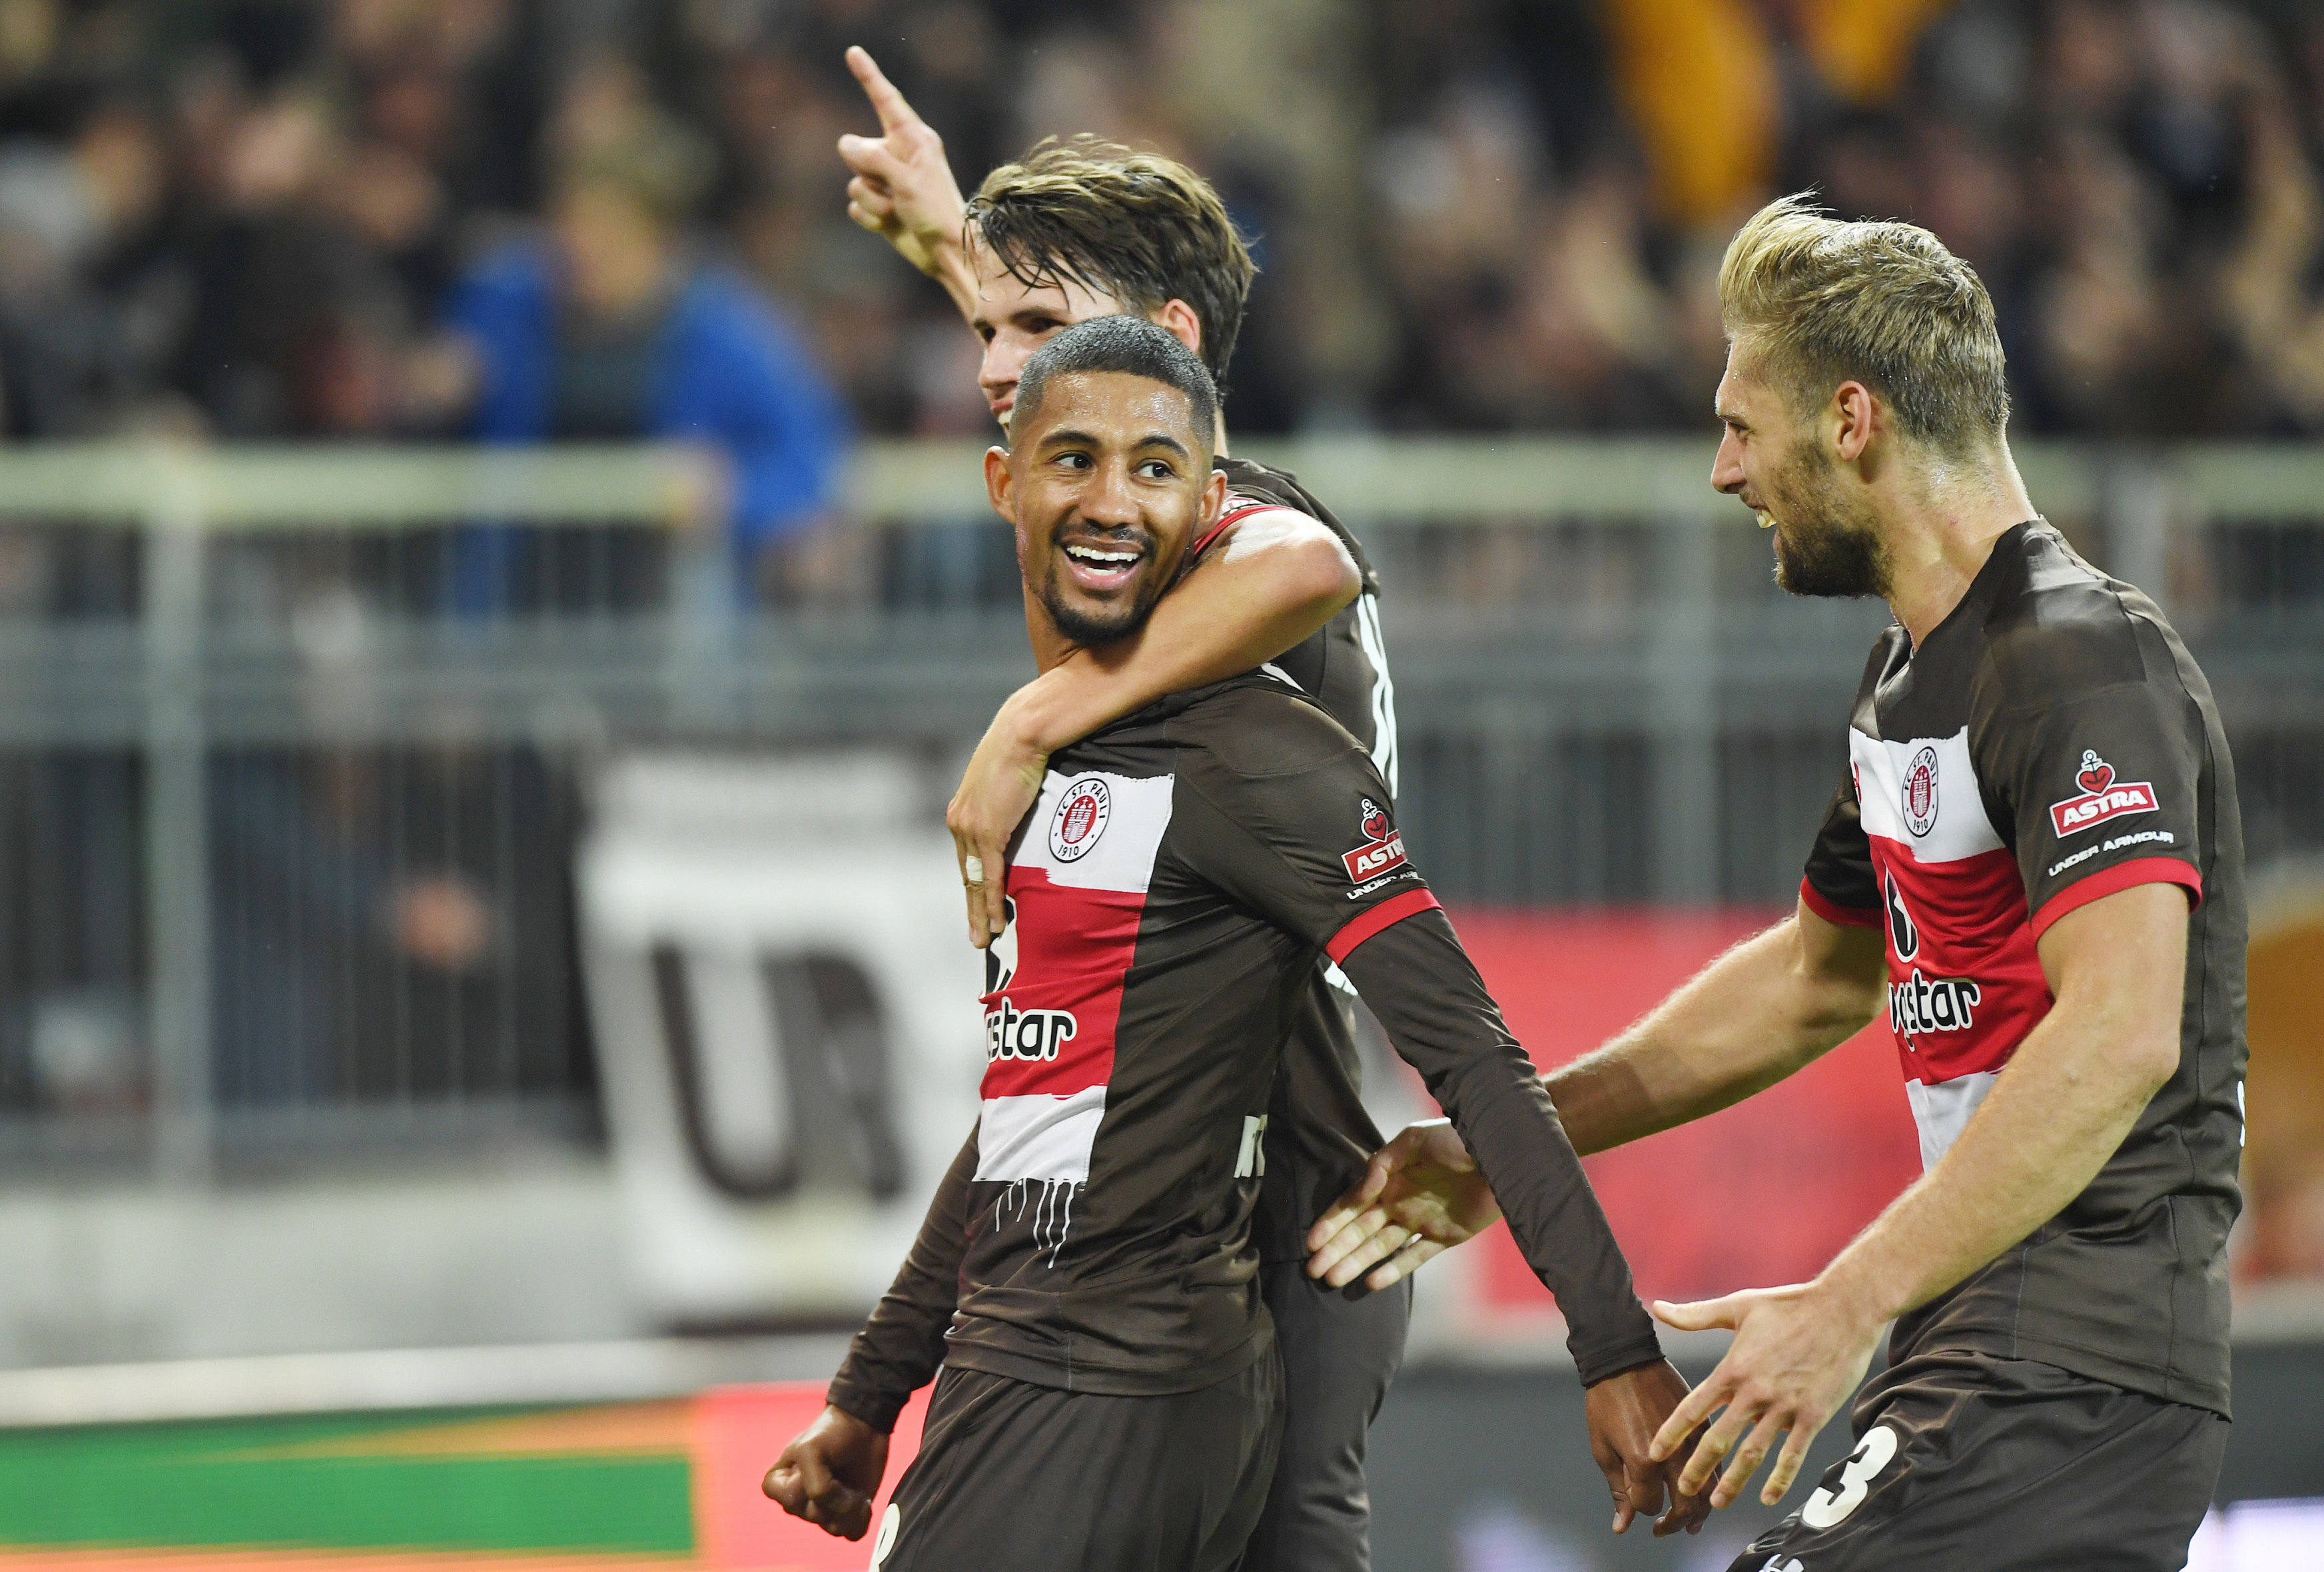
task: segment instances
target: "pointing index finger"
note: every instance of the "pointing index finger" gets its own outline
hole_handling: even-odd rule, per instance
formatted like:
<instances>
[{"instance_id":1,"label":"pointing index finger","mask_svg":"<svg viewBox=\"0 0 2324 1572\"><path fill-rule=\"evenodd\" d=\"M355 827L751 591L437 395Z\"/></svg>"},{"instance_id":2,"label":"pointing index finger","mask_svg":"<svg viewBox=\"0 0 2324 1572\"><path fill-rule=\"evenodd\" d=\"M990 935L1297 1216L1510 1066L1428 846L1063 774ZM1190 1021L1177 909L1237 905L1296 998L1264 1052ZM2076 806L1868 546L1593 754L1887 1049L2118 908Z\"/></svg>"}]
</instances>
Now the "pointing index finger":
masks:
<instances>
[{"instance_id":1,"label":"pointing index finger","mask_svg":"<svg viewBox=\"0 0 2324 1572\"><path fill-rule=\"evenodd\" d=\"M860 46L850 46L845 54L846 63L864 90L881 121L883 132L890 134L921 122L899 89L887 79L869 52Z\"/></svg>"}]
</instances>

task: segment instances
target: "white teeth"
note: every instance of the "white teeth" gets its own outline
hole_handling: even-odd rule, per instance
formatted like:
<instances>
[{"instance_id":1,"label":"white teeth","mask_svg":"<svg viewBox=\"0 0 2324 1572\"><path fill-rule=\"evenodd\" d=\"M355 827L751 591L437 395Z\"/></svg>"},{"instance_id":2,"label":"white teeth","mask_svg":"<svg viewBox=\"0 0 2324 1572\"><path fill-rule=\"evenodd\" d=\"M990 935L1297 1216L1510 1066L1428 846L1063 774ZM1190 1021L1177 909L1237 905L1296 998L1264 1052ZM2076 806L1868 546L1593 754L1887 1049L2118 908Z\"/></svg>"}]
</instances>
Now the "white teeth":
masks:
<instances>
[{"instance_id":1,"label":"white teeth","mask_svg":"<svg viewBox=\"0 0 2324 1572\"><path fill-rule=\"evenodd\" d=\"M1090 547L1076 545L1069 545L1065 548L1067 554L1078 559L1100 565L1117 566L1132 564L1139 560L1139 552L1111 552Z\"/></svg>"}]
</instances>

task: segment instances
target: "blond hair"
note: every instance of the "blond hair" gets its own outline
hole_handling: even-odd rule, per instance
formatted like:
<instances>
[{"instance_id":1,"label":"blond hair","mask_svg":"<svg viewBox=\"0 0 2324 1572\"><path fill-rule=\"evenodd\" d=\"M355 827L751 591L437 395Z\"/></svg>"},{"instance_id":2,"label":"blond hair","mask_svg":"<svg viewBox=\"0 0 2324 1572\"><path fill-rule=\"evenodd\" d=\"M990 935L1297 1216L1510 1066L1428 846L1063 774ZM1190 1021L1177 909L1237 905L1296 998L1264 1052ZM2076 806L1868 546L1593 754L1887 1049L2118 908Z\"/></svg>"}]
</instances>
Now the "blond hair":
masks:
<instances>
[{"instance_id":1,"label":"blond hair","mask_svg":"<svg viewBox=\"0 0 2324 1572\"><path fill-rule=\"evenodd\" d=\"M1901 222L1843 222L1826 216L1803 194L1779 199L1757 212L1729 244L1718 279L1722 318L1728 337L1748 347L1752 371L1786 393L1795 409L1818 408L1843 381L1859 380L1886 401L1903 434L1954 455L1998 439L2010 412L2004 357L1990 298L1973 269L1926 230Z\"/></svg>"}]
</instances>

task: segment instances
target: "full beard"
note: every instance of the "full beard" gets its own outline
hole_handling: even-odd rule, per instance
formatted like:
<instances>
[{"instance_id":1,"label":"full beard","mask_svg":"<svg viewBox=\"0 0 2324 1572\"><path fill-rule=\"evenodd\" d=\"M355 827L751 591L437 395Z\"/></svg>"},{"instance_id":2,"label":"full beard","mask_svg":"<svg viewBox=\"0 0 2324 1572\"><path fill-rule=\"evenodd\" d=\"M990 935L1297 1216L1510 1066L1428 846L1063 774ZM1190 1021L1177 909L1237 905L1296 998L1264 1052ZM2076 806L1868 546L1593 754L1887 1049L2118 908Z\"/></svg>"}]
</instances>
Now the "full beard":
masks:
<instances>
[{"instance_id":1,"label":"full beard","mask_svg":"<svg viewBox=\"0 0 2324 1572\"><path fill-rule=\"evenodd\" d=\"M1869 515L1852 511L1837 484L1836 466L1821 448L1803 440L1779 469L1769 498L1780 506L1775 531L1775 582L1787 592L1801 596L1849 598L1886 596L1889 586L1886 548Z\"/></svg>"}]
</instances>

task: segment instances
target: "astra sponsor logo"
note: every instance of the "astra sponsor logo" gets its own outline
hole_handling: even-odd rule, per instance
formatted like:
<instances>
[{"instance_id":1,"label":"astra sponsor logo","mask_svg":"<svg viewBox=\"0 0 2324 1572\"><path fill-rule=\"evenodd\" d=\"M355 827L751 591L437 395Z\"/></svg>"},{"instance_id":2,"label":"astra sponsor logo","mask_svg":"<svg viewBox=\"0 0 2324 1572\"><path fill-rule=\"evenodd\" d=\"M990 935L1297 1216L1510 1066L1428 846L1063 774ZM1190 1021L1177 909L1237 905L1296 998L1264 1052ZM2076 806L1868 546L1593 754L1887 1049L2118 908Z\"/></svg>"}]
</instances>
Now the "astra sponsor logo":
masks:
<instances>
[{"instance_id":1,"label":"astra sponsor logo","mask_svg":"<svg viewBox=\"0 0 2324 1572\"><path fill-rule=\"evenodd\" d=\"M2055 833L2061 837L2125 816L2156 810L2159 805L2150 782L2116 782L2113 767L2090 750L2084 750L2076 780L2081 793L2052 804L2050 810Z\"/></svg>"},{"instance_id":2,"label":"astra sponsor logo","mask_svg":"<svg viewBox=\"0 0 2324 1572\"><path fill-rule=\"evenodd\" d=\"M1966 978L1930 978L1914 966L1904 981L1890 983L1889 993L1891 1027L1902 1037L1968 1030L1973 1023L1973 1010L1981 1001L1981 987L1973 980Z\"/></svg>"},{"instance_id":3,"label":"astra sponsor logo","mask_svg":"<svg viewBox=\"0 0 2324 1572\"><path fill-rule=\"evenodd\" d=\"M1359 847L1343 854L1343 862L1351 883L1360 883L1376 879L1403 865L1406 860L1401 833L1392 827L1387 812L1368 798L1361 800L1360 828L1366 840Z\"/></svg>"},{"instance_id":4,"label":"astra sponsor logo","mask_svg":"<svg viewBox=\"0 0 2324 1572\"><path fill-rule=\"evenodd\" d=\"M1064 1044L1077 1036L1079 1023L1072 1012L1064 1010L1019 1010L1004 995L996 1008L988 1010L984 1016L987 1034L988 1060L1056 1061Z\"/></svg>"}]
</instances>

